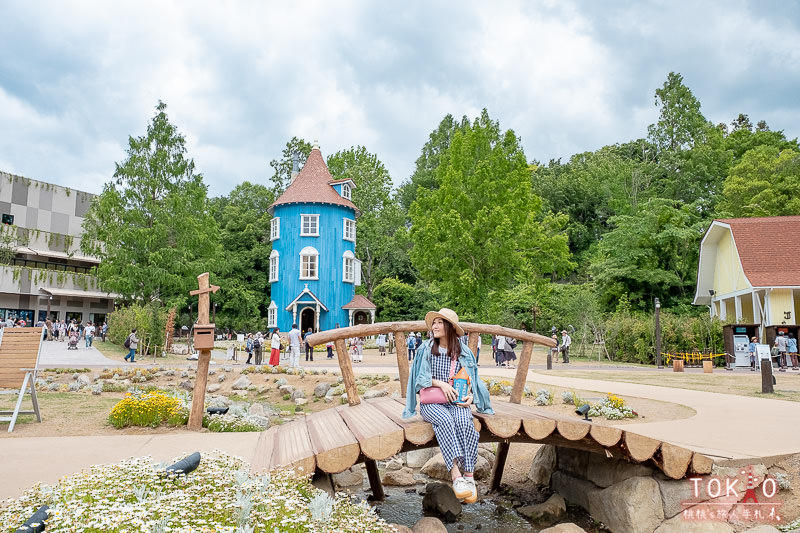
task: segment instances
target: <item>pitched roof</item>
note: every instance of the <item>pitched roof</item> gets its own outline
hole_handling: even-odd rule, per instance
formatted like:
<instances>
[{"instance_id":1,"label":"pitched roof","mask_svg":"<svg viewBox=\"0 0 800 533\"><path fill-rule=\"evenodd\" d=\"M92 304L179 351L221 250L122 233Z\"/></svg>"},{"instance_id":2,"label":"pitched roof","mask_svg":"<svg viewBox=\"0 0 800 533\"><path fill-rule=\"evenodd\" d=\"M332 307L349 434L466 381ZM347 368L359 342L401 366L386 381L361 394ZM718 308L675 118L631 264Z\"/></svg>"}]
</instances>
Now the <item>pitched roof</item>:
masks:
<instances>
[{"instance_id":1,"label":"pitched roof","mask_svg":"<svg viewBox=\"0 0 800 533\"><path fill-rule=\"evenodd\" d=\"M343 306L342 309L374 309L377 307L372 302L362 295L357 294L353 296L350 302Z\"/></svg>"},{"instance_id":2,"label":"pitched roof","mask_svg":"<svg viewBox=\"0 0 800 533\"><path fill-rule=\"evenodd\" d=\"M353 203L339 195L331 185L333 179L318 147L314 145L303 167L297 176L280 197L269 207L268 211L271 215L275 206L286 204L310 203L339 205L353 209L357 215L361 214Z\"/></svg>"},{"instance_id":3,"label":"pitched roof","mask_svg":"<svg viewBox=\"0 0 800 533\"><path fill-rule=\"evenodd\" d=\"M721 219L717 221L729 225L744 272L753 287L800 286L800 263L797 259L796 247L800 240L800 216L782 216L776 217Z\"/></svg>"}]
</instances>

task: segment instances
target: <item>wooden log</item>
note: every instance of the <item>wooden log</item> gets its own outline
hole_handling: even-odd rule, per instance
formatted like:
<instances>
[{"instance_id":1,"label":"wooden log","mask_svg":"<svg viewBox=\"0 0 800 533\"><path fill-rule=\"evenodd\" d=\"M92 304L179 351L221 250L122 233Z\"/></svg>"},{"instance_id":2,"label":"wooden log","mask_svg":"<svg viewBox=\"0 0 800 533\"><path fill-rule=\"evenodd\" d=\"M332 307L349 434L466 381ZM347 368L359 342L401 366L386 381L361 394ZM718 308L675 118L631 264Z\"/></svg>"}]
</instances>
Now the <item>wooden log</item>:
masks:
<instances>
[{"instance_id":1,"label":"wooden log","mask_svg":"<svg viewBox=\"0 0 800 533\"><path fill-rule=\"evenodd\" d=\"M590 436L598 443L605 447L609 447L616 446L622 437L622 430L617 428L595 424L591 424Z\"/></svg>"},{"instance_id":2,"label":"wooden log","mask_svg":"<svg viewBox=\"0 0 800 533\"><path fill-rule=\"evenodd\" d=\"M274 435L275 441L269 470L280 468L291 468L303 475L314 473L316 462L307 425L304 418L290 423L284 424L278 427Z\"/></svg>"},{"instance_id":3,"label":"wooden log","mask_svg":"<svg viewBox=\"0 0 800 533\"><path fill-rule=\"evenodd\" d=\"M704 360L703 363L703 372L706 373L713 373L713 361L708 360Z\"/></svg>"},{"instance_id":4,"label":"wooden log","mask_svg":"<svg viewBox=\"0 0 800 533\"><path fill-rule=\"evenodd\" d=\"M683 478L692 459L693 451L668 443L664 442L661 445L661 469L666 475L674 479L681 479Z\"/></svg>"},{"instance_id":5,"label":"wooden log","mask_svg":"<svg viewBox=\"0 0 800 533\"><path fill-rule=\"evenodd\" d=\"M400 392L402 398L406 398L409 373L408 348L406 342L406 337L404 332L397 332L395 335L395 343L400 383Z\"/></svg>"},{"instance_id":6,"label":"wooden log","mask_svg":"<svg viewBox=\"0 0 800 533\"><path fill-rule=\"evenodd\" d=\"M661 444L661 441L626 431L623 431L623 441L630 457L637 462L642 462L651 459Z\"/></svg>"},{"instance_id":7,"label":"wooden log","mask_svg":"<svg viewBox=\"0 0 800 533\"><path fill-rule=\"evenodd\" d=\"M507 459L510 443L507 441L501 441L498 445L497 454L492 469L490 480L489 490L493 492L497 491L500 487L505 464Z\"/></svg>"},{"instance_id":8,"label":"wooden log","mask_svg":"<svg viewBox=\"0 0 800 533\"><path fill-rule=\"evenodd\" d=\"M358 441L362 452L367 458L377 460L384 460L398 453L402 447L405 438L403 428L394 423L372 404L363 403L355 406L343 406L336 408L354 436Z\"/></svg>"},{"instance_id":9,"label":"wooden log","mask_svg":"<svg viewBox=\"0 0 800 533\"><path fill-rule=\"evenodd\" d=\"M477 361L477 356L478 340L480 333L476 331L469 333L468 338L468 346L470 350L476 358Z\"/></svg>"},{"instance_id":10,"label":"wooden log","mask_svg":"<svg viewBox=\"0 0 800 533\"><path fill-rule=\"evenodd\" d=\"M408 419L402 419L402 412L404 409L404 403L387 397L367 400L364 401L373 405L404 430L405 440L417 445L428 444L435 436L432 425L424 420L418 415Z\"/></svg>"},{"instance_id":11,"label":"wooden log","mask_svg":"<svg viewBox=\"0 0 800 533\"><path fill-rule=\"evenodd\" d=\"M474 418L479 420L484 427L485 427L494 435L501 438L507 438L516 434L520 430L522 418L515 416L506 417L498 414L490 415L474 412L473 414Z\"/></svg>"},{"instance_id":12,"label":"wooden log","mask_svg":"<svg viewBox=\"0 0 800 533\"><path fill-rule=\"evenodd\" d=\"M693 474L700 474L702 475L711 473L713 464L713 460L705 455L695 452L694 451L692 458L690 469Z\"/></svg>"},{"instance_id":13,"label":"wooden log","mask_svg":"<svg viewBox=\"0 0 800 533\"><path fill-rule=\"evenodd\" d=\"M673 362L673 371L676 372L684 372L684 361L680 359L674 359Z\"/></svg>"},{"instance_id":14,"label":"wooden log","mask_svg":"<svg viewBox=\"0 0 800 533\"><path fill-rule=\"evenodd\" d=\"M200 350L199 352L195 382L193 392L193 396L190 415L187 425L188 429L193 430L200 430L202 427L202 422L205 404L204 400L208 377L208 373L211 355L211 350Z\"/></svg>"},{"instance_id":15,"label":"wooden log","mask_svg":"<svg viewBox=\"0 0 800 533\"><path fill-rule=\"evenodd\" d=\"M519 404L521 403L521 399L523 394L530 362L534 343L529 341L524 343L517 369L511 395L510 396L510 403Z\"/></svg>"},{"instance_id":16,"label":"wooden log","mask_svg":"<svg viewBox=\"0 0 800 533\"><path fill-rule=\"evenodd\" d=\"M555 420L542 418L527 418L523 420L523 427L525 432L531 439L540 440L547 438L553 433L556 428L557 423Z\"/></svg>"},{"instance_id":17,"label":"wooden log","mask_svg":"<svg viewBox=\"0 0 800 533\"><path fill-rule=\"evenodd\" d=\"M583 421L560 419L557 422L557 427L559 434L568 440L573 441L580 440L587 436L591 428L591 424Z\"/></svg>"},{"instance_id":18,"label":"wooden log","mask_svg":"<svg viewBox=\"0 0 800 533\"><path fill-rule=\"evenodd\" d=\"M339 414L335 409L326 409L306 417L312 449L316 457L317 468L328 473L338 473L343 471L355 464L360 452L359 444Z\"/></svg>"},{"instance_id":19,"label":"wooden log","mask_svg":"<svg viewBox=\"0 0 800 533\"><path fill-rule=\"evenodd\" d=\"M348 404L352 406L360 404L360 398L358 392L350 358L348 354L344 338L339 338L334 341L337 354L338 361L342 374L343 382L347 396ZM316 342L314 345L320 344Z\"/></svg>"},{"instance_id":20,"label":"wooden log","mask_svg":"<svg viewBox=\"0 0 800 533\"><path fill-rule=\"evenodd\" d=\"M376 461L371 459L366 459L364 462L366 469L371 490L373 495L373 499L379 501L384 501L385 496Z\"/></svg>"}]
</instances>

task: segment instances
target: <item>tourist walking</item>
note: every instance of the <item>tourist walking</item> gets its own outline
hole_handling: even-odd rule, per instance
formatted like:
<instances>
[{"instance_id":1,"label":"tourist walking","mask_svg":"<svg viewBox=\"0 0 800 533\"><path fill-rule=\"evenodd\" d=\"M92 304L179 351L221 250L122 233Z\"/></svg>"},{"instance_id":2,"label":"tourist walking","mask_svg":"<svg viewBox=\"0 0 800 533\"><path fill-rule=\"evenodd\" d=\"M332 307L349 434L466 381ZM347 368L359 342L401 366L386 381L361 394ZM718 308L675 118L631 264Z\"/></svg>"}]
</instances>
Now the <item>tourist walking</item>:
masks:
<instances>
[{"instance_id":1,"label":"tourist walking","mask_svg":"<svg viewBox=\"0 0 800 533\"><path fill-rule=\"evenodd\" d=\"M409 336L407 341L408 357L409 362L414 359L416 350L416 338L413 332Z\"/></svg>"},{"instance_id":2,"label":"tourist walking","mask_svg":"<svg viewBox=\"0 0 800 533\"><path fill-rule=\"evenodd\" d=\"M562 330L562 339L561 343L562 361L564 363L569 363L569 350L572 342L571 338L566 330Z\"/></svg>"},{"instance_id":3,"label":"tourist walking","mask_svg":"<svg viewBox=\"0 0 800 533\"><path fill-rule=\"evenodd\" d=\"M279 328L275 327L272 331L270 338L270 344L271 348L270 357L268 364L273 367L278 366L280 362L281 342L279 332Z\"/></svg>"},{"instance_id":4,"label":"tourist walking","mask_svg":"<svg viewBox=\"0 0 800 533\"><path fill-rule=\"evenodd\" d=\"M130 359L131 364L135 362L135 357L138 346L138 339L136 335L137 329L133 328L130 333L125 342L125 346L129 349L129 353L125 356L125 360Z\"/></svg>"},{"instance_id":5,"label":"tourist walking","mask_svg":"<svg viewBox=\"0 0 800 533\"><path fill-rule=\"evenodd\" d=\"M289 345L290 349L289 368L299 367L299 357L300 349L301 333L296 324L292 324L292 328L289 332Z\"/></svg>"},{"instance_id":6,"label":"tourist walking","mask_svg":"<svg viewBox=\"0 0 800 533\"><path fill-rule=\"evenodd\" d=\"M305 361L313 361L313 347L308 343L307 338L312 334L312 330L313 329L309 328L303 337L303 341L305 345Z\"/></svg>"}]
</instances>

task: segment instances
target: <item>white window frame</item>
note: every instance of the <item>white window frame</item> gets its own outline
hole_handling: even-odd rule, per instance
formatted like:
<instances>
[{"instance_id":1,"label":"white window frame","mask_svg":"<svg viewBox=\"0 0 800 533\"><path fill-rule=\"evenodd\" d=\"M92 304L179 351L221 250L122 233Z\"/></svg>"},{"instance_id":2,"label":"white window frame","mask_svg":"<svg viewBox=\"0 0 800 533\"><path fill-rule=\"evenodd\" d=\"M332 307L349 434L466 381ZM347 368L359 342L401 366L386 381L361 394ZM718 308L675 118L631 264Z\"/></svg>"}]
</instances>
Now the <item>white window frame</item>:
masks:
<instances>
[{"instance_id":1,"label":"white window frame","mask_svg":"<svg viewBox=\"0 0 800 533\"><path fill-rule=\"evenodd\" d=\"M348 241L355 242L356 240L356 225L355 220L347 218L343 218L343 239ZM348 227L350 229L348 232Z\"/></svg>"},{"instance_id":2,"label":"white window frame","mask_svg":"<svg viewBox=\"0 0 800 533\"><path fill-rule=\"evenodd\" d=\"M273 299L268 308L268 322L267 327L272 328L277 326L277 306Z\"/></svg>"},{"instance_id":3,"label":"white window frame","mask_svg":"<svg viewBox=\"0 0 800 533\"><path fill-rule=\"evenodd\" d=\"M319 214L301 214L300 229L300 236L319 236ZM315 232L310 232L310 230L313 228L309 227L309 232L306 231L306 216L309 220L309 226L314 225Z\"/></svg>"},{"instance_id":4,"label":"white window frame","mask_svg":"<svg viewBox=\"0 0 800 533\"><path fill-rule=\"evenodd\" d=\"M349 183L342 183L341 190L341 196L346 199L351 200L351 187Z\"/></svg>"},{"instance_id":5,"label":"white window frame","mask_svg":"<svg viewBox=\"0 0 800 533\"><path fill-rule=\"evenodd\" d=\"M300 275L299 279L304 280L319 280L319 252L314 247L308 246L301 250L300 255ZM313 263L313 273L310 267Z\"/></svg>"},{"instance_id":6,"label":"white window frame","mask_svg":"<svg viewBox=\"0 0 800 533\"><path fill-rule=\"evenodd\" d=\"M354 254L350 250L346 250L343 255L343 274L342 281L346 283L355 283L355 262L356 262Z\"/></svg>"},{"instance_id":7,"label":"white window frame","mask_svg":"<svg viewBox=\"0 0 800 533\"><path fill-rule=\"evenodd\" d=\"M269 257L270 261L269 268L269 281L270 283L279 281L279 254L277 250L272 250L272 251Z\"/></svg>"},{"instance_id":8,"label":"white window frame","mask_svg":"<svg viewBox=\"0 0 800 533\"><path fill-rule=\"evenodd\" d=\"M271 219L271 223L270 240L272 241L276 240L280 238L280 217L275 217Z\"/></svg>"}]
</instances>

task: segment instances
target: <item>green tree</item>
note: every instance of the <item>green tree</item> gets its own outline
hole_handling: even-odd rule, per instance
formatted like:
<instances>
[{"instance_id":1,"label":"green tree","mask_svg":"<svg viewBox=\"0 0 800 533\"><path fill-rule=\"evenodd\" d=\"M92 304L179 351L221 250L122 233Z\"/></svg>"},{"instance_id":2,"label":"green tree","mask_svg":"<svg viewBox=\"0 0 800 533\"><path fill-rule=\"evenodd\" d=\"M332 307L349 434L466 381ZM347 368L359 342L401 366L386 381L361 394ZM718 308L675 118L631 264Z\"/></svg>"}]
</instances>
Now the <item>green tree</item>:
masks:
<instances>
[{"instance_id":1,"label":"green tree","mask_svg":"<svg viewBox=\"0 0 800 533\"><path fill-rule=\"evenodd\" d=\"M419 320L423 318L426 312L432 309L441 307L433 291L425 283L410 284L393 277L383 279L374 289L373 302L376 306L376 314L377 320L382 322Z\"/></svg>"},{"instance_id":2,"label":"green tree","mask_svg":"<svg viewBox=\"0 0 800 533\"><path fill-rule=\"evenodd\" d=\"M273 169L273 175L271 178L272 185L271 190L276 199L290 184L294 161L296 155L301 170L312 149L312 145L303 139L294 137L286 143L286 144L279 159L274 159L270 161L270 165Z\"/></svg>"},{"instance_id":3,"label":"green tree","mask_svg":"<svg viewBox=\"0 0 800 533\"><path fill-rule=\"evenodd\" d=\"M661 88L655 91L655 105L660 108L660 114L657 123L648 127L649 138L657 146L660 151L670 151L674 152L690 148L699 142L703 142L710 125L700 111L701 104L689 88L683 84L683 76L678 73L670 72L667 79Z\"/></svg>"},{"instance_id":4,"label":"green tree","mask_svg":"<svg viewBox=\"0 0 800 533\"><path fill-rule=\"evenodd\" d=\"M757 147L745 153L740 162L731 169L723 191L724 198L719 206L720 216L745 217L796 215L800 212L800 197L797 192L800 188L800 150L786 149L779 151L776 147L766 145Z\"/></svg>"},{"instance_id":5,"label":"green tree","mask_svg":"<svg viewBox=\"0 0 800 533\"><path fill-rule=\"evenodd\" d=\"M511 130L501 133L499 123L492 121L485 110L466 131L456 133L437 170L439 188L432 190L418 189L418 197L411 207L411 236L414 246L411 252L412 263L424 280L434 282L440 287L448 303L464 313L476 314L491 291L508 288L518 279L563 272L571 267L566 236L562 233L566 217L548 217L541 214L541 199L532 193L527 162L516 135Z\"/></svg>"},{"instance_id":6,"label":"green tree","mask_svg":"<svg viewBox=\"0 0 800 533\"><path fill-rule=\"evenodd\" d=\"M103 288L132 299L171 301L181 303L188 298L188 292L197 286L196 276L205 271L213 271L218 239L216 225L209 213L206 187L192 160L186 156L185 138L167 118L166 105L160 101L145 136L130 137L126 161L117 164L113 180L105 184L103 191L94 201L84 220L83 229L88 238L82 239L82 250L101 259L96 273Z\"/></svg>"},{"instance_id":7,"label":"green tree","mask_svg":"<svg viewBox=\"0 0 800 533\"><path fill-rule=\"evenodd\" d=\"M369 152L362 145L330 155L326 163L334 179L351 179L356 186L352 194L352 200L361 213L357 222L356 257L362 262L362 281L367 297L371 300L376 286L384 277L399 275L408 269L409 260L403 242L405 230L404 226L405 218L400 208L391 198L391 177L383 164L376 155Z\"/></svg>"}]
</instances>

